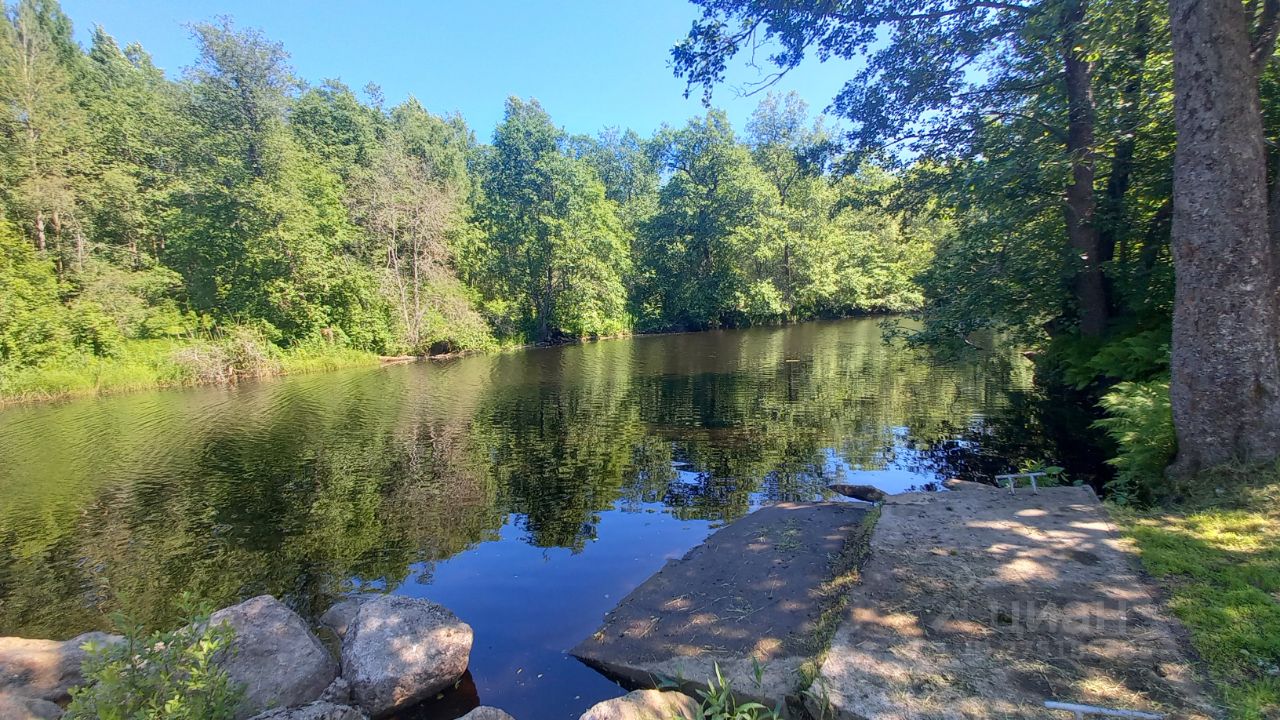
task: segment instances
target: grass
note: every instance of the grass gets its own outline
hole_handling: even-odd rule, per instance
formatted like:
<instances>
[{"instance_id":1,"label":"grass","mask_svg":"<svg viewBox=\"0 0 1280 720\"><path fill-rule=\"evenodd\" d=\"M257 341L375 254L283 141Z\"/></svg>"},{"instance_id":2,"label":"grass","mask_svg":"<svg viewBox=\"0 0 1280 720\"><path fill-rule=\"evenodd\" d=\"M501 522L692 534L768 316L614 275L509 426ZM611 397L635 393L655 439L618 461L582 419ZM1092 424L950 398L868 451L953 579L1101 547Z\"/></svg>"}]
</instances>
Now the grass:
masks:
<instances>
[{"instance_id":1,"label":"grass","mask_svg":"<svg viewBox=\"0 0 1280 720\"><path fill-rule=\"evenodd\" d=\"M120 393L140 390L232 382L244 378L328 371L342 368L377 365L380 361L377 355L347 348L310 346L282 351L245 337L233 337L223 341L165 339L128 341L111 357L76 355L38 366L11 370L0 369L0 403L39 401Z\"/></svg>"},{"instance_id":2,"label":"grass","mask_svg":"<svg viewBox=\"0 0 1280 720\"><path fill-rule=\"evenodd\" d=\"M1144 566L1165 590L1169 607L1188 629L1192 640L1230 717L1245 720L1280 717L1280 465L1259 470L1236 467L1222 468L1181 487L1178 502L1155 510L1112 509L1112 514L1138 545Z\"/></svg>"},{"instance_id":3,"label":"grass","mask_svg":"<svg viewBox=\"0 0 1280 720\"><path fill-rule=\"evenodd\" d=\"M850 536L841 550L832 560L833 577L820 590L827 600L805 644L810 656L800 668L799 692L808 692L816 679L849 600L849 588L859 582L861 569L869 555L871 535L882 511L877 507L866 514L858 528Z\"/></svg>"}]
</instances>

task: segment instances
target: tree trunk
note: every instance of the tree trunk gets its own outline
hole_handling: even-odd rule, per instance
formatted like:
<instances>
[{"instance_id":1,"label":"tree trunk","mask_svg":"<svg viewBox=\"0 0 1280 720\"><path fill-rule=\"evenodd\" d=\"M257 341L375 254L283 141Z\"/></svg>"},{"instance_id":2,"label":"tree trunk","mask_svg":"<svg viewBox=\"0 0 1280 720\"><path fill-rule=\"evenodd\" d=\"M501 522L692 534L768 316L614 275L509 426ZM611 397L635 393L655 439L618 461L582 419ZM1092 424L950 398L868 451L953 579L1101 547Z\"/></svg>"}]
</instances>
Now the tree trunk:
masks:
<instances>
[{"instance_id":1,"label":"tree trunk","mask_svg":"<svg viewBox=\"0 0 1280 720\"><path fill-rule=\"evenodd\" d=\"M1096 200L1094 187L1095 173L1094 137L1095 109L1092 88L1092 67L1081 44L1080 33L1086 10L1085 0L1067 0L1062 17L1062 48L1068 109L1068 133L1066 150L1071 163L1071 179L1067 186L1065 212L1069 241L1083 263L1074 280L1080 333L1085 337L1100 337L1106 330L1108 318L1108 304L1098 233L1095 223Z\"/></svg>"},{"instance_id":2,"label":"tree trunk","mask_svg":"<svg viewBox=\"0 0 1280 720\"><path fill-rule=\"evenodd\" d=\"M1256 73L1251 57L1251 40L1244 5L1237 0L1170 0L1177 140L1174 168L1173 254L1176 277L1173 333L1171 397L1179 452L1169 474L1180 478L1231 460L1266 461L1280 454L1280 324L1276 260L1270 247L1266 189L1266 161Z\"/></svg>"},{"instance_id":3,"label":"tree trunk","mask_svg":"<svg viewBox=\"0 0 1280 720\"><path fill-rule=\"evenodd\" d=\"M34 226L36 241L36 249L42 253L47 249L46 230L45 218L43 211L37 211L35 219Z\"/></svg>"}]
</instances>

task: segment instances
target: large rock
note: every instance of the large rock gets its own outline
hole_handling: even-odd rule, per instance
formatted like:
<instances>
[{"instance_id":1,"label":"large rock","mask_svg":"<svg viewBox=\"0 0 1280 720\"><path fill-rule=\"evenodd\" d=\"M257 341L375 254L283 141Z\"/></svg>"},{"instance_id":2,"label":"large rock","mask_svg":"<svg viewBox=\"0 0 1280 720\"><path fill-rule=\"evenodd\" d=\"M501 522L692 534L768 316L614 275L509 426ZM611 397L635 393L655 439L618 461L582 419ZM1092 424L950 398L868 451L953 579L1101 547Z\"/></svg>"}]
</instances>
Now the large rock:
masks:
<instances>
[{"instance_id":1,"label":"large rock","mask_svg":"<svg viewBox=\"0 0 1280 720\"><path fill-rule=\"evenodd\" d=\"M368 601L383 596L379 594L366 593L348 597L338 601L319 617L319 623L333 631L340 638L344 638L351 621L355 616L361 605Z\"/></svg>"},{"instance_id":2,"label":"large rock","mask_svg":"<svg viewBox=\"0 0 1280 720\"><path fill-rule=\"evenodd\" d=\"M500 709L489 706L479 706L462 716L459 720L515 720L511 715Z\"/></svg>"},{"instance_id":3,"label":"large rock","mask_svg":"<svg viewBox=\"0 0 1280 720\"><path fill-rule=\"evenodd\" d=\"M87 654L83 647L90 643L104 645L122 641L120 636L97 632L89 632L67 641L40 640L11 637L0 638L0 693L59 702L67 701L71 687L83 684L82 664Z\"/></svg>"},{"instance_id":4,"label":"large rock","mask_svg":"<svg viewBox=\"0 0 1280 720\"><path fill-rule=\"evenodd\" d=\"M304 620L273 596L263 595L214 613L209 620L213 624L227 623L235 632L234 651L218 661L233 681L245 685L245 694L236 714L237 719L248 718L269 709L302 705L317 699L335 679L337 668L330 654L313 634Z\"/></svg>"},{"instance_id":5,"label":"large rock","mask_svg":"<svg viewBox=\"0 0 1280 720\"><path fill-rule=\"evenodd\" d=\"M273 710L255 716L250 720L368 720L367 715L354 707L322 701L317 701L303 706Z\"/></svg>"},{"instance_id":6,"label":"large rock","mask_svg":"<svg viewBox=\"0 0 1280 720\"><path fill-rule=\"evenodd\" d=\"M624 696L601 702L593 706L582 715L580 720L673 720L679 718L686 720L700 720L702 713L699 704L691 697L679 692L666 692L650 689L634 691Z\"/></svg>"},{"instance_id":7,"label":"large rock","mask_svg":"<svg viewBox=\"0 0 1280 720\"><path fill-rule=\"evenodd\" d=\"M0 718L7 720L56 720L64 714L62 708L50 701L38 698L25 697L6 693L0 693Z\"/></svg>"},{"instance_id":8,"label":"large rock","mask_svg":"<svg viewBox=\"0 0 1280 720\"><path fill-rule=\"evenodd\" d=\"M349 624L342 644L341 665L343 677L351 683L352 697L357 705L373 716L381 716L415 703L455 683L466 671L473 638L472 628L444 607L424 600L393 596L382 596L364 601Z\"/></svg>"}]
</instances>

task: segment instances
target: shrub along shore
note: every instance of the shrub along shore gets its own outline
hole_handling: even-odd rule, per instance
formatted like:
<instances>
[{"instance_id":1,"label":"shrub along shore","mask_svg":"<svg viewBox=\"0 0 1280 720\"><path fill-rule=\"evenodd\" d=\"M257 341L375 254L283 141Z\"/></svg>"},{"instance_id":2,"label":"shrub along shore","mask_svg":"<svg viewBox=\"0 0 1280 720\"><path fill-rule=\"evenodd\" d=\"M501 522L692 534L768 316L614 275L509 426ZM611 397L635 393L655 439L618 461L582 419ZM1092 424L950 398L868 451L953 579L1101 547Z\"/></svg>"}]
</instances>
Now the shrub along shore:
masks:
<instances>
[{"instance_id":1,"label":"shrub along shore","mask_svg":"<svg viewBox=\"0 0 1280 720\"><path fill-rule=\"evenodd\" d=\"M375 353L333 345L312 344L283 350L249 332L239 332L223 338L199 340L140 340L126 342L116 354L108 357L76 354L50 363L0 373L0 403L43 401L173 387L233 383L242 379L298 374L377 365L384 360Z\"/></svg>"}]
</instances>

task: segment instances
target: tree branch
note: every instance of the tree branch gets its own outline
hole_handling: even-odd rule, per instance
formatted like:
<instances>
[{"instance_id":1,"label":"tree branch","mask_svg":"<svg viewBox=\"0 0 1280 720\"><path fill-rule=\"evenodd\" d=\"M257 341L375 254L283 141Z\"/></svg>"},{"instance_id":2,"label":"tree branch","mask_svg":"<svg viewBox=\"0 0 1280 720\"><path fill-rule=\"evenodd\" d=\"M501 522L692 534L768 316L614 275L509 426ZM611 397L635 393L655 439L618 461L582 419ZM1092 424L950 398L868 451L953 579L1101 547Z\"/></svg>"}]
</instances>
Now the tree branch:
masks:
<instances>
[{"instance_id":1,"label":"tree branch","mask_svg":"<svg viewBox=\"0 0 1280 720\"><path fill-rule=\"evenodd\" d=\"M856 22L863 25L938 19L981 9L1003 10L1029 14L1036 9L1032 6L1028 6L996 0L979 0L962 4L954 8L925 13L889 14L876 16L856 17L836 15L839 20Z\"/></svg>"},{"instance_id":2,"label":"tree branch","mask_svg":"<svg viewBox=\"0 0 1280 720\"><path fill-rule=\"evenodd\" d=\"M1064 130L1032 115L1011 111L1005 111L989 109L983 113L1004 118L1011 118L1022 119L1039 125L1049 131L1056 137L1063 140L1067 138Z\"/></svg>"}]
</instances>

